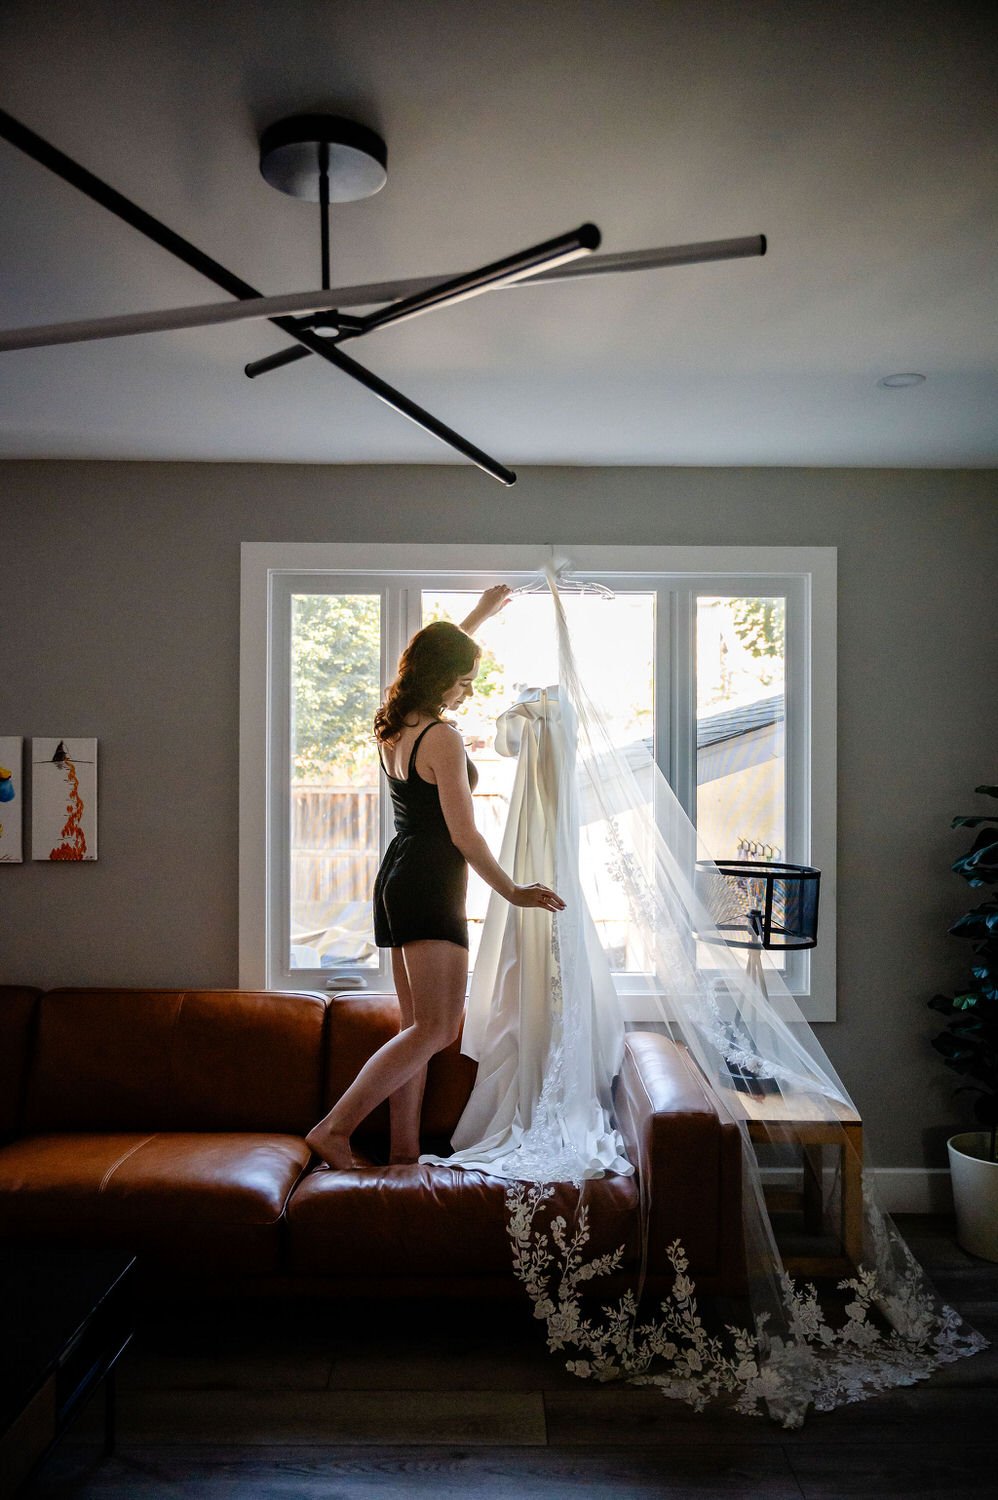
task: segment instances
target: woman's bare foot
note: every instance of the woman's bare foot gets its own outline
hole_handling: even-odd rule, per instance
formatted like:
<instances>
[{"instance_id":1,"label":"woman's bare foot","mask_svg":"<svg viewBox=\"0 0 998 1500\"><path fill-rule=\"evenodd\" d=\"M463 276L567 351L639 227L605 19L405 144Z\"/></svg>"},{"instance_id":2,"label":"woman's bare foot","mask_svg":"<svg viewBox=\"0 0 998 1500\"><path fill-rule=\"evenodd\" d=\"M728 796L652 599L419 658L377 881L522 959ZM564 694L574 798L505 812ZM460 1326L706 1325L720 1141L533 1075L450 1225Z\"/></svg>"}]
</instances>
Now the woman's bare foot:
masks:
<instances>
[{"instance_id":1,"label":"woman's bare foot","mask_svg":"<svg viewBox=\"0 0 998 1500\"><path fill-rule=\"evenodd\" d=\"M355 1166L349 1136L322 1130L316 1127L306 1135L305 1140L310 1147L327 1165L336 1170L352 1170Z\"/></svg>"}]
</instances>

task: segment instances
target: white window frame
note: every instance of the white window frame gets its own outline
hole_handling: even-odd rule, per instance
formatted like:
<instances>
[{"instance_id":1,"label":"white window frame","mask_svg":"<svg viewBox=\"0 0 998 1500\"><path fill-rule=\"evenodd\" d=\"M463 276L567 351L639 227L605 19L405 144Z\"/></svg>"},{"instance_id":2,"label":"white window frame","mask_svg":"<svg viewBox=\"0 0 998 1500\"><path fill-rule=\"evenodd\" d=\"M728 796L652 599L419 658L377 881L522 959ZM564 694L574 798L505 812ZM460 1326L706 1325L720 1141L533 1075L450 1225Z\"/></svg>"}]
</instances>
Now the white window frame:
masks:
<instances>
[{"instance_id":1,"label":"white window frame","mask_svg":"<svg viewBox=\"0 0 998 1500\"><path fill-rule=\"evenodd\" d=\"M695 807L695 615L697 594L783 596L787 598L786 651L787 842L790 859L821 869L819 941L815 950L787 955L786 979L808 1021L829 1021L836 1017L836 548L826 547L643 547L579 545L558 548L579 577L595 577L614 588L668 593L668 608L657 611L655 732L656 758L688 813ZM540 572L553 557L553 548L539 545L445 546L396 544L242 543L240 710L239 979L242 988L342 990L344 974L281 969L276 960L286 922L290 687L286 631L290 594L322 586L382 594L382 680L387 683L404 644L418 625L421 590L434 587L476 590L497 579L522 582ZM364 971L366 988L392 990L385 954L379 971ZM382 798L382 843L388 837L388 798Z\"/></svg>"}]
</instances>

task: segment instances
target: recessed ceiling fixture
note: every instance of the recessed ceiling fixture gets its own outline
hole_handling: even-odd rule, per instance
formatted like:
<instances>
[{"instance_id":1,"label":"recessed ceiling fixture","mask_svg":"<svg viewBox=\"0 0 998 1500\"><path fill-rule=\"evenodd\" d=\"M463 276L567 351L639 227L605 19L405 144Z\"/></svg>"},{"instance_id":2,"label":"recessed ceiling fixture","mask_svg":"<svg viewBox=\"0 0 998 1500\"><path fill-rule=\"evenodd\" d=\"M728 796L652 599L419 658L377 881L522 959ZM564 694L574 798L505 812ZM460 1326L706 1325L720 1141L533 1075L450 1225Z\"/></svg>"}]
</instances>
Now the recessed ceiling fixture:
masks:
<instances>
[{"instance_id":1,"label":"recessed ceiling fixture","mask_svg":"<svg viewBox=\"0 0 998 1500\"><path fill-rule=\"evenodd\" d=\"M315 353L504 484L513 485L517 475L341 351L341 344L416 316L492 290L559 279L764 255L767 243L764 235L594 256L602 236L593 223L463 274L330 289L329 267L329 204L360 199L379 191L388 177L385 141L367 127L335 115L299 115L274 123L261 136L260 170L277 190L320 204L321 290L267 297L10 116L0 110L0 136L216 284L237 301L0 332L0 352L143 333L199 327L245 319L267 319L293 339L294 345L244 367L250 379ZM887 377L883 383L916 382L925 377ZM376 308L356 317L342 308Z\"/></svg>"},{"instance_id":2,"label":"recessed ceiling fixture","mask_svg":"<svg viewBox=\"0 0 998 1500\"><path fill-rule=\"evenodd\" d=\"M925 382L926 376L920 373L909 372L911 373L898 373L885 376L878 380L878 385L885 388L894 389L913 387Z\"/></svg>"}]
</instances>

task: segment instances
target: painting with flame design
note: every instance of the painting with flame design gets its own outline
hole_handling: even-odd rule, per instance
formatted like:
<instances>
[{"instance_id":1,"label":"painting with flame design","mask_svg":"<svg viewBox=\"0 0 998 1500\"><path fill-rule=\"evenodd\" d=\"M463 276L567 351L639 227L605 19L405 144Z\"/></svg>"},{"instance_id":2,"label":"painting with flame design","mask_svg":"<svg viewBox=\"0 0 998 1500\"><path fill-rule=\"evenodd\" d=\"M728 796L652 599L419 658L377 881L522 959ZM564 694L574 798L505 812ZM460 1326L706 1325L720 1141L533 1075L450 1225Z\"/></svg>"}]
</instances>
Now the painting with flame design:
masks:
<instances>
[{"instance_id":1,"label":"painting with flame design","mask_svg":"<svg viewBox=\"0 0 998 1500\"><path fill-rule=\"evenodd\" d=\"M36 738L32 742L32 856L34 860L61 861L92 861L97 859L97 740L86 738Z\"/></svg>"},{"instance_id":2,"label":"painting with flame design","mask_svg":"<svg viewBox=\"0 0 998 1500\"><path fill-rule=\"evenodd\" d=\"M20 863L22 859L22 830L23 802L21 769L22 765L22 737L0 736L0 863Z\"/></svg>"}]
</instances>

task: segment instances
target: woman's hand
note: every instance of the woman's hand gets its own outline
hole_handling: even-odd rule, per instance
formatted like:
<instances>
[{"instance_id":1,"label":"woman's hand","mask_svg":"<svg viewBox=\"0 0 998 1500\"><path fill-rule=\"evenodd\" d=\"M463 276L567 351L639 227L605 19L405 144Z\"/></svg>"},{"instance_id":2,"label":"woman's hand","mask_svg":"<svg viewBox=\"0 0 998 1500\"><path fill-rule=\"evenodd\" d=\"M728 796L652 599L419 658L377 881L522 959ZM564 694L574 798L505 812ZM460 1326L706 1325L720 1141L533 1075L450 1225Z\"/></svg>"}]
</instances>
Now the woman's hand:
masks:
<instances>
[{"instance_id":1,"label":"woman's hand","mask_svg":"<svg viewBox=\"0 0 998 1500\"><path fill-rule=\"evenodd\" d=\"M512 590L510 586L505 584L497 584L486 589L481 596L476 609L483 619L498 613L511 598Z\"/></svg>"},{"instance_id":2,"label":"woman's hand","mask_svg":"<svg viewBox=\"0 0 998 1500\"><path fill-rule=\"evenodd\" d=\"M540 908L552 911L561 911L565 909L565 902L550 888L540 883L527 885L516 885L510 900L513 906L528 908Z\"/></svg>"},{"instance_id":3,"label":"woman's hand","mask_svg":"<svg viewBox=\"0 0 998 1500\"><path fill-rule=\"evenodd\" d=\"M512 596L511 586L504 584L497 584L485 590L472 611L461 623L460 628L471 635L477 627L487 619L500 612Z\"/></svg>"}]
</instances>

